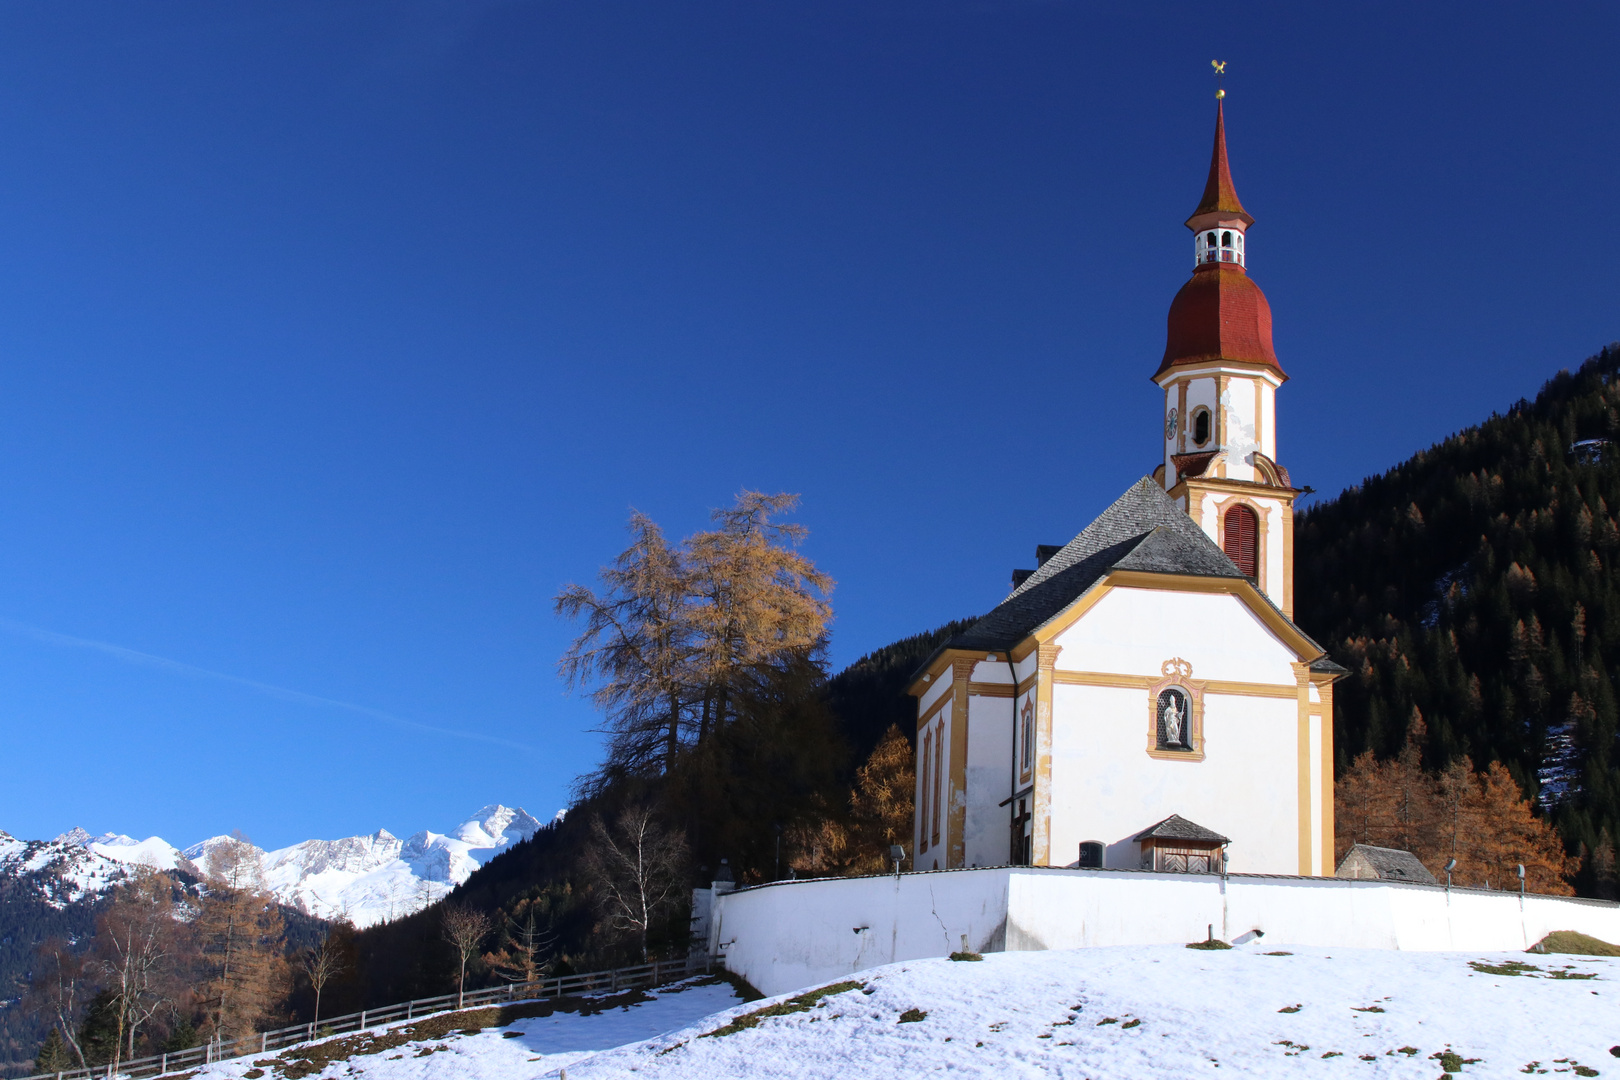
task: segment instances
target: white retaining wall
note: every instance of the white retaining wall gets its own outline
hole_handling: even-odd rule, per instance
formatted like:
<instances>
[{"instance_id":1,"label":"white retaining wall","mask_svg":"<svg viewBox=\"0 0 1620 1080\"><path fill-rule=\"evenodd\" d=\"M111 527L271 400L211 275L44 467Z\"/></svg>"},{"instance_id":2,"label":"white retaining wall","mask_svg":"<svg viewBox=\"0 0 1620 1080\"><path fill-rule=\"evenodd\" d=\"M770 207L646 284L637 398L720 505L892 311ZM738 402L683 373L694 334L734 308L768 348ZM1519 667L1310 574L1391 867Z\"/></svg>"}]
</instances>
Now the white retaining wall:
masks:
<instances>
[{"instance_id":1,"label":"white retaining wall","mask_svg":"<svg viewBox=\"0 0 1620 1080\"><path fill-rule=\"evenodd\" d=\"M714 896L708 929L710 953L768 995L838 979L854 972L897 961L942 956L964 947L979 952L1192 942L1210 932L1227 941L1258 929L1270 943L1417 950L1523 950L1554 930L1576 930L1620 944L1620 905L1610 902L1433 886L1329 878L1197 875L1122 871L1002 867L876 877L785 882Z\"/></svg>"}]
</instances>

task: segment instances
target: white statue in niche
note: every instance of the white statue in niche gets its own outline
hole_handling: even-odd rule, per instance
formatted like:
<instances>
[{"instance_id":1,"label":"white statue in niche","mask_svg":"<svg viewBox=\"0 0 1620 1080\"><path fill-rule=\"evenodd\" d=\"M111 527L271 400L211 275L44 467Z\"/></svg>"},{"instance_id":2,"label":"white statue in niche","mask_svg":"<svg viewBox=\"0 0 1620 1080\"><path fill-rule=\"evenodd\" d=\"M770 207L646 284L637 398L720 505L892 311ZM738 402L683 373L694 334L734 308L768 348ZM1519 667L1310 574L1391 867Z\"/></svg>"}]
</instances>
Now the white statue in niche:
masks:
<instances>
[{"instance_id":1,"label":"white statue in niche","mask_svg":"<svg viewBox=\"0 0 1620 1080\"><path fill-rule=\"evenodd\" d=\"M1163 705L1161 713L1165 743L1171 746L1181 746L1185 744L1184 736L1185 726L1185 701L1183 695L1173 690L1167 690L1163 696Z\"/></svg>"}]
</instances>

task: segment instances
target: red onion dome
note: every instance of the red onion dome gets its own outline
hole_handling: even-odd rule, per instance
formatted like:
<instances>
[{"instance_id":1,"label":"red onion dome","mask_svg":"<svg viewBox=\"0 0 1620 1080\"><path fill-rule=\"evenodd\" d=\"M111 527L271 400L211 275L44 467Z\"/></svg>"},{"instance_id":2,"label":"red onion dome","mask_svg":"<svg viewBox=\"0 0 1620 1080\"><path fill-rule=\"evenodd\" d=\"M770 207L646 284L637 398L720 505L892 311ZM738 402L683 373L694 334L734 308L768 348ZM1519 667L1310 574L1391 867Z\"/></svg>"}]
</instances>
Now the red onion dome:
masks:
<instances>
[{"instance_id":1,"label":"red onion dome","mask_svg":"<svg viewBox=\"0 0 1620 1080\"><path fill-rule=\"evenodd\" d=\"M1155 380L1176 367L1209 364L1223 361L1264 366L1286 380L1273 350L1271 309L1263 293L1239 264L1218 262L1199 265L1174 298L1169 311L1166 350Z\"/></svg>"}]
</instances>

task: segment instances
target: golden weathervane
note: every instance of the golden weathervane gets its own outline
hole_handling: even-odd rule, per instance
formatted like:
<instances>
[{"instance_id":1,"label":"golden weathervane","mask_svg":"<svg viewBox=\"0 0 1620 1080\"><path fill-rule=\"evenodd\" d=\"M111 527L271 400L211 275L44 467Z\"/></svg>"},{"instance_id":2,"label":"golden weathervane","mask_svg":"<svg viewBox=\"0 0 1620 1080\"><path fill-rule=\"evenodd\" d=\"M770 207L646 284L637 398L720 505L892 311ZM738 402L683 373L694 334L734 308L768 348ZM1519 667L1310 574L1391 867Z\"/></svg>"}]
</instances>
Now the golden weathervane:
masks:
<instances>
[{"instance_id":1,"label":"golden weathervane","mask_svg":"<svg viewBox=\"0 0 1620 1080\"><path fill-rule=\"evenodd\" d=\"M1223 87L1226 62L1217 60L1212 60L1212 65L1218 85L1216 96L1218 100L1223 99L1225 95L1224 86Z\"/></svg>"}]
</instances>

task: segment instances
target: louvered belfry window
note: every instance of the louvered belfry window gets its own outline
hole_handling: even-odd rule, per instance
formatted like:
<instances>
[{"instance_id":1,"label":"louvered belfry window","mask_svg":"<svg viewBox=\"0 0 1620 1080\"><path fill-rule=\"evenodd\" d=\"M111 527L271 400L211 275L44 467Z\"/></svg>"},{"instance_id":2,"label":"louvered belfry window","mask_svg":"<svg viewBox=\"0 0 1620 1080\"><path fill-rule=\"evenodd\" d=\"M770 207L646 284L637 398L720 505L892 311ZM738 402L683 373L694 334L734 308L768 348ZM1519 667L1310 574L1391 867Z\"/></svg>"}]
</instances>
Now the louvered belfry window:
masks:
<instances>
[{"instance_id":1,"label":"louvered belfry window","mask_svg":"<svg viewBox=\"0 0 1620 1080\"><path fill-rule=\"evenodd\" d=\"M1223 540L1224 550L1244 575L1252 579L1258 577L1258 522L1254 511L1247 506L1239 505L1228 510L1224 517Z\"/></svg>"}]
</instances>

